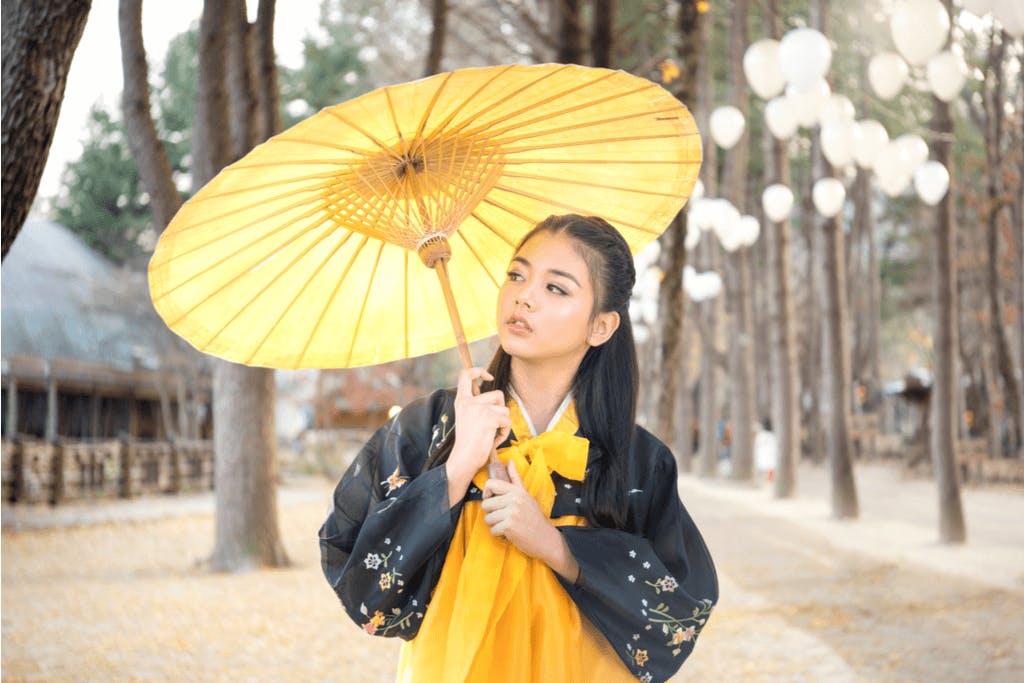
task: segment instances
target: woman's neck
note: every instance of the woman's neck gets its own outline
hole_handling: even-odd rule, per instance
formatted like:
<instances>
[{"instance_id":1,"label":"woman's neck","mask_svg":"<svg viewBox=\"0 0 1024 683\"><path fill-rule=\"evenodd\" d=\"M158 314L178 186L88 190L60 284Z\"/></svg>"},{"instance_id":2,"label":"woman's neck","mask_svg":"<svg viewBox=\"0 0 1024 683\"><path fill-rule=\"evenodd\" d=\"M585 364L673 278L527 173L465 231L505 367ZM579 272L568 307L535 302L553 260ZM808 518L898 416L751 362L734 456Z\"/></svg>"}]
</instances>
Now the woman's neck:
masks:
<instances>
[{"instance_id":1,"label":"woman's neck","mask_svg":"<svg viewBox=\"0 0 1024 683\"><path fill-rule=\"evenodd\" d=\"M571 390L576 368L567 367L565 363L554 366L547 364L533 364L513 358L510 370L510 378L511 384L520 400L522 409L526 412L538 433L543 432L549 424L566 396Z\"/></svg>"}]
</instances>

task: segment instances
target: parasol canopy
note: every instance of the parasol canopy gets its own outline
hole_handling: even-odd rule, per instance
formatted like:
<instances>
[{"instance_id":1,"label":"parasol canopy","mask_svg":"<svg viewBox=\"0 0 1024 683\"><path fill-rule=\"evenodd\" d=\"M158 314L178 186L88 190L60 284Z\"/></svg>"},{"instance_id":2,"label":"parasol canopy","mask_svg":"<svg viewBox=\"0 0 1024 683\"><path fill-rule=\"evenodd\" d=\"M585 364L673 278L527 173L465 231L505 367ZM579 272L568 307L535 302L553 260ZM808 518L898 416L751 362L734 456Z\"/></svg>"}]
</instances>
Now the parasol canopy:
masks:
<instances>
[{"instance_id":1,"label":"parasol canopy","mask_svg":"<svg viewBox=\"0 0 1024 683\"><path fill-rule=\"evenodd\" d=\"M540 220L552 214L575 213L602 216L622 232L634 253L658 236L679 212L696 182L701 160L701 140L687 107L654 82L619 71L559 64L464 69L382 89L325 109L262 144L215 177L182 207L160 238L148 270L153 305L169 327L200 350L239 363L288 369L356 367L421 355L451 347L453 305L426 264L449 272L468 341L495 334L495 300L517 242Z\"/></svg>"}]
</instances>

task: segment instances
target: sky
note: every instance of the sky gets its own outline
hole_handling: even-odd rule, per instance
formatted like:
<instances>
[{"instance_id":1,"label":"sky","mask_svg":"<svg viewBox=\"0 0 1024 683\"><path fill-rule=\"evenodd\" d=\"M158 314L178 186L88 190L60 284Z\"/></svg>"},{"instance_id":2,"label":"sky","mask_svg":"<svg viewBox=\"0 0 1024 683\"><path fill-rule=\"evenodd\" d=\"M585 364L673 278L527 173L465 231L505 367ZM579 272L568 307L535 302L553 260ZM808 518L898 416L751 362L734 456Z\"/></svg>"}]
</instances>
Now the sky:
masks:
<instances>
[{"instance_id":1,"label":"sky","mask_svg":"<svg viewBox=\"0 0 1024 683\"><path fill-rule=\"evenodd\" d=\"M86 26L72 62L60 115L38 193L38 197L53 197L60 188L60 177L66 163L78 157L85 134L90 109L98 100L113 108L118 108L122 84L121 58L118 34L118 0L93 0ZM143 39L148 53L152 79L171 39L200 18L203 0L144 0L142 5ZM275 45L280 63L294 67L301 61L302 38L317 31L320 0L290 0L286 3L279 3L275 19ZM255 12L256 0L249 0L250 12Z\"/></svg>"}]
</instances>

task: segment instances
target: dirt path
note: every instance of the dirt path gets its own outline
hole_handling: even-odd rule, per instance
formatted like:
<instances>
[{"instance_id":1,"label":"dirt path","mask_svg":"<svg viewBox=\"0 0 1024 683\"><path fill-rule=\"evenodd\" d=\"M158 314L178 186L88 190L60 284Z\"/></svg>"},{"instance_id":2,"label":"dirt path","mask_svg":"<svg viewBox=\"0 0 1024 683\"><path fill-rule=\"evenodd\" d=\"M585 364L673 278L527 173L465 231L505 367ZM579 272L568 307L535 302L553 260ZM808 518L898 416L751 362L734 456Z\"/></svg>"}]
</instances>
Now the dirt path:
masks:
<instances>
[{"instance_id":1,"label":"dirt path","mask_svg":"<svg viewBox=\"0 0 1024 683\"><path fill-rule=\"evenodd\" d=\"M392 681L398 643L369 636L348 621L320 574L315 537L331 491L326 482L281 490L281 526L294 568L227 576L209 574L198 564L213 546L212 500L199 498L131 501L111 510L84 508L76 514L90 526L35 528L74 520L74 512L11 515L6 509L2 546L2 664L4 680ZM838 547L821 531L729 501L734 492L683 480L684 499L706 535L722 576L722 601L678 681L1024 681L1024 594Z\"/></svg>"}]
</instances>

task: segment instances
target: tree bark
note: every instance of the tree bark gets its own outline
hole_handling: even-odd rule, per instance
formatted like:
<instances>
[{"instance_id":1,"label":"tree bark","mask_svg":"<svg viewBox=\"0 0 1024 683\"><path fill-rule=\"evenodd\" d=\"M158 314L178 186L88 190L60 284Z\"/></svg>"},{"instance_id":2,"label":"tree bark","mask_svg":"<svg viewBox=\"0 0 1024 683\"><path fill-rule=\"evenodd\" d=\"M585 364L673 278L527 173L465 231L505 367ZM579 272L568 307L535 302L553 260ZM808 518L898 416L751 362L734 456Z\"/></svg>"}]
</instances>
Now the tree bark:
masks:
<instances>
[{"instance_id":1,"label":"tree bark","mask_svg":"<svg viewBox=\"0 0 1024 683\"><path fill-rule=\"evenodd\" d=\"M686 296L682 286L682 275L687 259L685 240L688 228L687 212L681 211L661 238L662 271L666 274L659 290L662 371L657 393L661 396L657 402L656 432L665 443L673 443L675 434L682 426L675 423L680 392L685 390L683 333L686 317ZM679 29L681 73L675 95L684 104L696 99L698 66L704 52L700 37L700 16L691 2L681 5Z\"/></svg>"},{"instance_id":2,"label":"tree bark","mask_svg":"<svg viewBox=\"0 0 1024 683\"><path fill-rule=\"evenodd\" d=\"M1013 40L1004 32L993 29L990 33L989 62L985 82L986 126L985 135L988 213L986 236L987 259L986 268L986 287L995 369L1003 383L992 382L993 396L1002 395L1003 411L992 410L993 419L990 440L993 454L1000 454L1000 423L1005 422L1013 440L1017 440L1021 427L1020 420L1019 388L1004 319L1003 286L999 273L999 262L1003 251L1000 246L1001 218L1010 207L1003 197L1008 190L1002 178L1004 161L1004 118L1005 96L1004 73L1007 41Z\"/></svg>"},{"instance_id":3,"label":"tree bark","mask_svg":"<svg viewBox=\"0 0 1024 683\"><path fill-rule=\"evenodd\" d=\"M732 334L729 346L730 365L731 479L746 481L753 479L753 423L755 412L753 373L752 309L750 301L750 247L741 247L727 258L730 285L727 302L731 315ZM748 88L742 66L743 57L750 40L746 24L750 0L733 0L731 6L731 22L728 69L729 75L729 102L747 117L749 113ZM732 202L741 213L745 213L746 197L745 185L749 152L749 125L735 146L725 154L723 196Z\"/></svg>"},{"instance_id":4,"label":"tree bark","mask_svg":"<svg viewBox=\"0 0 1024 683\"><path fill-rule=\"evenodd\" d=\"M694 318L704 316L703 326L709 333L701 335L701 359L699 421L699 438L698 475L705 478L717 476L718 445L717 428L720 415L718 380L719 371L715 358L716 350L714 346L722 305L720 296L698 305ZM710 54L707 50L698 64L698 107L696 115L699 130L707 131L714 94L711 79ZM708 134L702 138L703 160L701 175L707 197L714 197L718 191L718 179L717 148ZM702 266L704 270L717 270L719 266L719 246L712 236L706 235L701 239L700 248L704 255ZM704 13L700 25L700 40L703 45L709 45L713 21L710 11Z\"/></svg>"},{"instance_id":5,"label":"tree bark","mask_svg":"<svg viewBox=\"0 0 1024 683\"><path fill-rule=\"evenodd\" d=\"M429 76L440 72L444 49L447 26L447 0L432 0L432 28L424 75Z\"/></svg>"},{"instance_id":6,"label":"tree bark","mask_svg":"<svg viewBox=\"0 0 1024 683\"><path fill-rule=\"evenodd\" d=\"M143 186L150 197L150 208L153 220L153 226L158 236L164 230L180 207L182 200L174 182L172 169L165 148L159 138L151 112L147 62L142 32L142 0L121 0L119 4L119 22L124 88L122 95L122 108L125 124L125 135Z\"/></svg>"},{"instance_id":7,"label":"tree bark","mask_svg":"<svg viewBox=\"0 0 1024 683\"><path fill-rule=\"evenodd\" d=\"M555 0L558 8L558 28L557 32L558 42L557 62L562 63L569 63L580 64L582 60L582 33L580 25L580 0Z\"/></svg>"},{"instance_id":8,"label":"tree bark","mask_svg":"<svg viewBox=\"0 0 1024 683\"><path fill-rule=\"evenodd\" d=\"M799 462L800 428L798 395L799 387L791 271L791 225L788 218L778 223L767 221L768 229L767 240L772 302L771 347L771 360L773 367L773 428L777 437L777 459L774 495L778 498L796 497L798 487L797 467ZM791 182L787 144L766 133L765 137L770 171L769 183L779 183L789 186ZM771 38L778 40L782 34L782 20L778 0L769 0L765 15Z\"/></svg>"},{"instance_id":9,"label":"tree bark","mask_svg":"<svg viewBox=\"0 0 1024 683\"><path fill-rule=\"evenodd\" d=\"M240 571L257 566L280 566L288 563L278 527L276 500L276 439L274 425L274 371L268 368L252 368L224 361L214 363L214 426L216 535L210 564L215 571ZM237 51L245 43L229 37L229 33L237 29L238 4L207 0L204 4L199 37L199 77L197 87L197 113L193 138L193 189L197 190L233 159L230 149L233 128L229 113L226 79L229 67L229 44Z\"/></svg>"},{"instance_id":10,"label":"tree bark","mask_svg":"<svg viewBox=\"0 0 1024 683\"><path fill-rule=\"evenodd\" d=\"M245 0L227 0L227 36L226 51L227 57L226 78L231 136L231 160L239 159L255 146L257 141L256 132L256 109L257 103L252 75L253 56L251 34Z\"/></svg>"},{"instance_id":11,"label":"tree bark","mask_svg":"<svg viewBox=\"0 0 1024 683\"><path fill-rule=\"evenodd\" d=\"M590 47L593 67L614 68L614 42L613 37L615 6L615 0L593 0L593 15ZM688 7L691 3L682 3L680 10L680 16L688 14L697 15L695 7ZM681 22L680 26L681 32L685 29ZM684 43L685 48L686 36L682 36Z\"/></svg>"},{"instance_id":12,"label":"tree bark","mask_svg":"<svg viewBox=\"0 0 1024 683\"><path fill-rule=\"evenodd\" d=\"M822 351L822 363L825 369L823 392L828 400L820 402L827 410L824 424L828 426L826 442L830 465L832 488L832 513L835 518L855 518L860 514L851 456L852 449L849 434L850 396L850 364L847 316L844 234L839 217L822 220L823 242L824 317ZM821 0L816 0L814 25L820 31L828 36L829 6ZM815 165L821 170L820 177L833 175L832 167L822 156L819 142L816 146L817 156Z\"/></svg>"},{"instance_id":13,"label":"tree bark","mask_svg":"<svg viewBox=\"0 0 1024 683\"><path fill-rule=\"evenodd\" d=\"M48 2L19 2L4 0L2 6L2 135L2 236L0 240L0 260L5 256L23 225L38 189L59 115L72 58L82 35L91 5L90 0L52 0Z\"/></svg>"},{"instance_id":14,"label":"tree bark","mask_svg":"<svg viewBox=\"0 0 1024 683\"><path fill-rule=\"evenodd\" d=\"M956 359L958 340L956 321L957 305L957 281L955 265L956 241L956 226L953 201L957 174L951 173L949 190L936 208L933 290L935 329L933 346L934 368L930 417L930 445L938 492L940 540L945 543L965 543L966 529L960 495L959 471L956 464L956 408L958 379ZM951 169L952 158L953 121L949 104L933 97L932 142L932 158ZM942 0L946 10L952 15L951 0Z\"/></svg>"},{"instance_id":15,"label":"tree bark","mask_svg":"<svg viewBox=\"0 0 1024 683\"><path fill-rule=\"evenodd\" d=\"M276 0L259 0L254 37L254 66L253 71L255 75L257 107L257 139L266 140L281 130L281 122L279 102L278 74L275 59L273 36Z\"/></svg>"}]
</instances>

